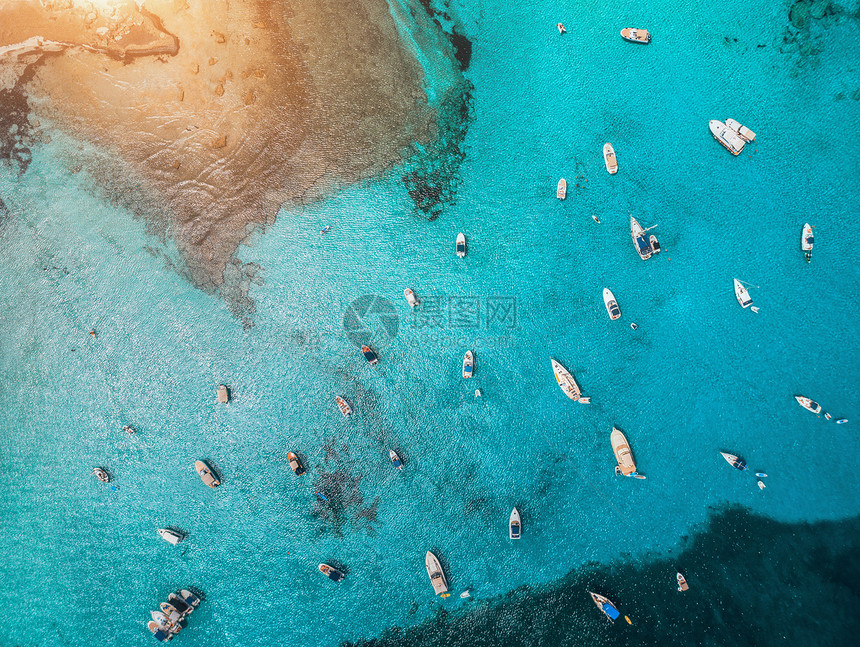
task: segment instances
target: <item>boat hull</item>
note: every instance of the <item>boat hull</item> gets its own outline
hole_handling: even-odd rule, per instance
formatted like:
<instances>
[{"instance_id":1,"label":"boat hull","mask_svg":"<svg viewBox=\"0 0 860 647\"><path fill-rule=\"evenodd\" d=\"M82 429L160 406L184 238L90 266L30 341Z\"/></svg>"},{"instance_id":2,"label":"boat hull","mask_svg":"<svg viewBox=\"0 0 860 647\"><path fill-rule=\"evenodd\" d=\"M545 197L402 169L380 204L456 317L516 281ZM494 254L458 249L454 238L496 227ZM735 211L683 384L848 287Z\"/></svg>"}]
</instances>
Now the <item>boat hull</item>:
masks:
<instances>
[{"instance_id":1,"label":"boat hull","mask_svg":"<svg viewBox=\"0 0 860 647\"><path fill-rule=\"evenodd\" d=\"M557 187L557 198L563 201L566 197L567 185L566 180L563 178L558 181Z\"/></svg>"},{"instance_id":2,"label":"boat hull","mask_svg":"<svg viewBox=\"0 0 860 647\"><path fill-rule=\"evenodd\" d=\"M755 140L756 134L748 128L742 125L734 119L726 119L726 125L742 139L746 142L751 142Z\"/></svg>"},{"instance_id":3,"label":"boat hull","mask_svg":"<svg viewBox=\"0 0 860 647\"><path fill-rule=\"evenodd\" d=\"M203 482L208 486L214 489L220 485L220 481L216 478L211 470L204 461L199 460L195 462L195 469Z\"/></svg>"},{"instance_id":4,"label":"boat hull","mask_svg":"<svg viewBox=\"0 0 860 647\"><path fill-rule=\"evenodd\" d=\"M428 551L425 556L425 564L427 572L436 595L445 595L448 591L447 581L438 559L432 552Z\"/></svg>"},{"instance_id":5,"label":"boat hull","mask_svg":"<svg viewBox=\"0 0 860 647\"><path fill-rule=\"evenodd\" d=\"M618 618L620 614L611 601L607 598L601 595L589 591L593 601L600 610L612 621Z\"/></svg>"},{"instance_id":6,"label":"boat hull","mask_svg":"<svg viewBox=\"0 0 860 647\"><path fill-rule=\"evenodd\" d=\"M466 254L466 240L465 235L461 233L457 235L456 241L455 250L458 257L464 258Z\"/></svg>"},{"instance_id":7,"label":"boat hull","mask_svg":"<svg viewBox=\"0 0 860 647\"><path fill-rule=\"evenodd\" d=\"M621 318L621 312L613 293L608 288L604 288L603 293L603 297L604 303L611 320L616 320Z\"/></svg>"},{"instance_id":8,"label":"boat hull","mask_svg":"<svg viewBox=\"0 0 860 647\"><path fill-rule=\"evenodd\" d=\"M805 223L803 228L801 241L802 245L802 251L807 252L811 252L813 248L814 238L812 227L807 223Z\"/></svg>"},{"instance_id":9,"label":"boat hull","mask_svg":"<svg viewBox=\"0 0 860 647\"><path fill-rule=\"evenodd\" d=\"M409 305L414 308L419 305L420 301L412 290L408 288L404 290L404 295Z\"/></svg>"},{"instance_id":10,"label":"boat hull","mask_svg":"<svg viewBox=\"0 0 860 647\"><path fill-rule=\"evenodd\" d=\"M166 541L172 545L176 545L184 540L184 536L169 529L157 529L157 533Z\"/></svg>"},{"instance_id":11,"label":"boat hull","mask_svg":"<svg viewBox=\"0 0 860 647\"><path fill-rule=\"evenodd\" d=\"M709 120L709 129L713 137L731 153L736 156L742 152L745 144L744 140L725 124L718 120Z\"/></svg>"},{"instance_id":12,"label":"boat hull","mask_svg":"<svg viewBox=\"0 0 860 647\"><path fill-rule=\"evenodd\" d=\"M814 401L809 398L802 396L795 396L796 401L804 408L816 414L820 413L822 408L821 405Z\"/></svg>"},{"instance_id":13,"label":"boat hull","mask_svg":"<svg viewBox=\"0 0 860 647\"><path fill-rule=\"evenodd\" d=\"M346 417L350 416L353 412L350 405L343 397L337 396L336 399L336 403L341 413Z\"/></svg>"},{"instance_id":14,"label":"boat hull","mask_svg":"<svg viewBox=\"0 0 860 647\"><path fill-rule=\"evenodd\" d=\"M753 302L749 295L747 290L737 279L733 279L734 283L734 289L736 297L739 303L743 308L747 308L751 306Z\"/></svg>"},{"instance_id":15,"label":"boat hull","mask_svg":"<svg viewBox=\"0 0 860 647\"><path fill-rule=\"evenodd\" d=\"M603 148L603 154L607 171L610 174L616 174L618 170L618 165L616 155L613 147L610 143L606 143Z\"/></svg>"},{"instance_id":16,"label":"boat hull","mask_svg":"<svg viewBox=\"0 0 860 647\"><path fill-rule=\"evenodd\" d=\"M521 537L521 519L518 511L515 507L510 514L509 523L509 536L511 540L519 540Z\"/></svg>"},{"instance_id":17,"label":"boat hull","mask_svg":"<svg viewBox=\"0 0 860 647\"><path fill-rule=\"evenodd\" d=\"M389 456L392 463L396 468L402 470L403 466L402 461L397 453L393 450L389 450Z\"/></svg>"},{"instance_id":18,"label":"boat hull","mask_svg":"<svg viewBox=\"0 0 860 647\"><path fill-rule=\"evenodd\" d=\"M579 400L581 397L581 391L573 376L559 363L555 360L551 358L551 363L555 377L562 391L572 400Z\"/></svg>"},{"instance_id":19,"label":"boat hull","mask_svg":"<svg viewBox=\"0 0 860 647\"><path fill-rule=\"evenodd\" d=\"M462 369L462 375L464 379L472 378L474 371L474 356L471 351L467 351L464 357Z\"/></svg>"},{"instance_id":20,"label":"boat hull","mask_svg":"<svg viewBox=\"0 0 860 647\"><path fill-rule=\"evenodd\" d=\"M635 218L630 216L631 236L635 249L642 260L647 260L652 256L653 251L648 241L644 230Z\"/></svg>"},{"instance_id":21,"label":"boat hull","mask_svg":"<svg viewBox=\"0 0 860 647\"><path fill-rule=\"evenodd\" d=\"M297 476L305 475L305 470L300 460L296 454L292 452L288 452L287 456L289 465Z\"/></svg>"},{"instance_id":22,"label":"boat hull","mask_svg":"<svg viewBox=\"0 0 860 647\"><path fill-rule=\"evenodd\" d=\"M613 428L610 438L612 448L621 473L625 476L630 476L636 473L636 465L626 437L619 429Z\"/></svg>"},{"instance_id":23,"label":"boat hull","mask_svg":"<svg viewBox=\"0 0 860 647\"><path fill-rule=\"evenodd\" d=\"M650 43L651 37L650 33L646 30L633 28L625 28L620 31L620 35L627 41L642 44L646 44Z\"/></svg>"}]
</instances>

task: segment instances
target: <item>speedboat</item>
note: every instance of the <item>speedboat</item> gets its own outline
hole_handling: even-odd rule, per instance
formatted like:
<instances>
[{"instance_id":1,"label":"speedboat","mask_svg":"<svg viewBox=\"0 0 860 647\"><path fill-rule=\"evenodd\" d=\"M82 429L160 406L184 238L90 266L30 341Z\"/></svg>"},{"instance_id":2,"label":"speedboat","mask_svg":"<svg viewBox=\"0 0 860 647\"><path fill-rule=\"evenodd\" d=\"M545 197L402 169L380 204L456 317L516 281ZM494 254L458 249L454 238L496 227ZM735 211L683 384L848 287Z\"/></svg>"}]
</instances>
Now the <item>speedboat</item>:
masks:
<instances>
[{"instance_id":1,"label":"speedboat","mask_svg":"<svg viewBox=\"0 0 860 647\"><path fill-rule=\"evenodd\" d=\"M821 405L814 401L806 397L802 396L795 396L796 401L804 408L816 414L821 413Z\"/></svg>"},{"instance_id":2,"label":"speedboat","mask_svg":"<svg viewBox=\"0 0 860 647\"><path fill-rule=\"evenodd\" d=\"M335 582L339 582L343 580L345 576L343 572L325 563L321 563L318 567L319 571L328 577Z\"/></svg>"},{"instance_id":3,"label":"speedboat","mask_svg":"<svg viewBox=\"0 0 860 647\"><path fill-rule=\"evenodd\" d=\"M175 634L167 631L163 628L156 622L152 620L148 622L147 626L154 636L159 642L165 642L169 641L173 638Z\"/></svg>"},{"instance_id":4,"label":"speedboat","mask_svg":"<svg viewBox=\"0 0 860 647\"><path fill-rule=\"evenodd\" d=\"M159 611L150 611L152 620L160 627L164 629L169 629L173 623L169 619L163 612Z\"/></svg>"},{"instance_id":5,"label":"speedboat","mask_svg":"<svg viewBox=\"0 0 860 647\"><path fill-rule=\"evenodd\" d=\"M811 262L811 253L814 241L814 237L812 228L809 223L805 223L803 228L802 237L802 250L804 251L807 262Z\"/></svg>"},{"instance_id":6,"label":"speedboat","mask_svg":"<svg viewBox=\"0 0 860 647\"><path fill-rule=\"evenodd\" d=\"M130 435L134 434L135 433L135 429L129 425L124 425L122 428L123 431Z\"/></svg>"},{"instance_id":7,"label":"speedboat","mask_svg":"<svg viewBox=\"0 0 860 647\"><path fill-rule=\"evenodd\" d=\"M177 532L170 529L162 528L156 529L159 536L161 536L164 540L173 545L176 545L182 541L185 537L183 534Z\"/></svg>"},{"instance_id":8,"label":"speedboat","mask_svg":"<svg viewBox=\"0 0 860 647\"><path fill-rule=\"evenodd\" d=\"M746 471L747 467L746 463L740 458L732 454L725 452L719 452L727 462L734 467L742 471Z\"/></svg>"},{"instance_id":9,"label":"speedboat","mask_svg":"<svg viewBox=\"0 0 860 647\"><path fill-rule=\"evenodd\" d=\"M390 459L395 468L402 470L403 469L403 465L402 461L397 453L393 449L389 449L389 455Z\"/></svg>"},{"instance_id":10,"label":"speedboat","mask_svg":"<svg viewBox=\"0 0 860 647\"><path fill-rule=\"evenodd\" d=\"M108 473L104 469L99 467L95 467L92 471L93 474L96 475L99 480L104 483L108 483L110 481L110 477Z\"/></svg>"},{"instance_id":11,"label":"speedboat","mask_svg":"<svg viewBox=\"0 0 860 647\"><path fill-rule=\"evenodd\" d=\"M573 376L558 362L551 358L551 363L555 377L561 389L570 399L582 402L581 391Z\"/></svg>"},{"instance_id":12,"label":"speedboat","mask_svg":"<svg viewBox=\"0 0 860 647\"><path fill-rule=\"evenodd\" d=\"M371 366L378 362L378 358L375 352L365 345L361 345L361 350L365 358Z\"/></svg>"},{"instance_id":13,"label":"speedboat","mask_svg":"<svg viewBox=\"0 0 860 647\"><path fill-rule=\"evenodd\" d=\"M621 37L628 41L644 44L650 43L651 37L650 33L646 30L642 29L626 28L620 31Z\"/></svg>"},{"instance_id":14,"label":"speedboat","mask_svg":"<svg viewBox=\"0 0 860 647\"><path fill-rule=\"evenodd\" d=\"M836 424L844 424L848 422L848 419L844 419L838 419L836 422Z\"/></svg>"},{"instance_id":15,"label":"speedboat","mask_svg":"<svg viewBox=\"0 0 860 647\"><path fill-rule=\"evenodd\" d=\"M434 594L447 597L448 588L446 579L444 573L437 557L432 552L427 551L425 558L425 563L427 572L434 589Z\"/></svg>"},{"instance_id":16,"label":"speedboat","mask_svg":"<svg viewBox=\"0 0 860 647\"><path fill-rule=\"evenodd\" d=\"M163 602L158 606L163 614L165 614L170 622L174 624L179 622L182 618L182 614L171 604L167 602Z\"/></svg>"},{"instance_id":17,"label":"speedboat","mask_svg":"<svg viewBox=\"0 0 860 647\"><path fill-rule=\"evenodd\" d=\"M415 308L420 302L413 290L408 288L404 290L404 295L407 301L412 308Z\"/></svg>"},{"instance_id":18,"label":"speedboat","mask_svg":"<svg viewBox=\"0 0 860 647\"><path fill-rule=\"evenodd\" d=\"M606 308L611 320L618 320L621 316L621 312L613 293L607 288L603 288L603 298Z\"/></svg>"},{"instance_id":19,"label":"speedboat","mask_svg":"<svg viewBox=\"0 0 860 647\"><path fill-rule=\"evenodd\" d=\"M455 250L458 257L464 258L466 254L466 239L463 233L459 233L457 236Z\"/></svg>"},{"instance_id":20,"label":"speedboat","mask_svg":"<svg viewBox=\"0 0 860 647\"><path fill-rule=\"evenodd\" d=\"M184 616L189 614L195 609L189 604L184 601L177 593L171 593L168 597L168 601Z\"/></svg>"},{"instance_id":21,"label":"speedboat","mask_svg":"<svg viewBox=\"0 0 860 647\"><path fill-rule=\"evenodd\" d=\"M205 462L198 459L195 463L195 469L200 477L207 486L214 488L220 486L220 481L216 479L211 470Z\"/></svg>"},{"instance_id":22,"label":"speedboat","mask_svg":"<svg viewBox=\"0 0 860 647\"><path fill-rule=\"evenodd\" d=\"M601 595L588 591L597 607L612 621L618 618L620 614L612 602L607 598Z\"/></svg>"},{"instance_id":23,"label":"speedboat","mask_svg":"<svg viewBox=\"0 0 860 647\"><path fill-rule=\"evenodd\" d=\"M733 119L726 119L726 125L742 139L746 142L752 142L756 137L755 133L746 127L742 125L737 121Z\"/></svg>"},{"instance_id":24,"label":"speedboat","mask_svg":"<svg viewBox=\"0 0 860 647\"><path fill-rule=\"evenodd\" d=\"M462 368L462 372L463 378L469 378L473 377L474 361L474 356L472 351L467 351L464 356Z\"/></svg>"},{"instance_id":25,"label":"speedboat","mask_svg":"<svg viewBox=\"0 0 860 647\"><path fill-rule=\"evenodd\" d=\"M217 401L220 403L227 403L229 400L229 392L227 386L222 384L218 386L217 391Z\"/></svg>"},{"instance_id":26,"label":"speedboat","mask_svg":"<svg viewBox=\"0 0 860 647\"><path fill-rule=\"evenodd\" d=\"M563 24L561 23L557 23L557 27L559 31L560 34L562 34L566 33L566 30Z\"/></svg>"},{"instance_id":27,"label":"speedboat","mask_svg":"<svg viewBox=\"0 0 860 647\"><path fill-rule=\"evenodd\" d=\"M678 572L676 576L677 581L678 585L678 591L688 591L689 587L684 576L679 572Z\"/></svg>"},{"instance_id":28,"label":"speedboat","mask_svg":"<svg viewBox=\"0 0 860 647\"><path fill-rule=\"evenodd\" d=\"M613 427L610 437L612 448L618 464L615 472L627 476L633 476L637 474L636 466L627 440L623 433L618 429Z\"/></svg>"},{"instance_id":29,"label":"speedboat","mask_svg":"<svg viewBox=\"0 0 860 647\"><path fill-rule=\"evenodd\" d=\"M609 143L604 143L603 152L606 168L609 174L617 174L618 166L616 155L613 146Z\"/></svg>"},{"instance_id":30,"label":"speedboat","mask_svg":"<svg viewBox=\"0 0 860 647\"><path fill-rule=\"evenodd\" d=\"M336 396L336 403L339 409L346 418L354 412L348 402L341 396Z\"/></svg>"},{"instance_id":31,"label":"speedboat","mask_svg":"<svg viewBox=\"0 0 860 647\"><path fill-rule=\"evenodd\" d=\"M631 231L631 236L636 250L642 260L646 260L651 257L653 251L647 239L646 238L645 231L634 217L631 215L630 219Z\"/></svg>"},{"instance_id":32,"label":"speedboat","mask_svg":"<svg viewBox=\"0 0 860 647\"><path fill-rule=\"evenodd\" d=\"M293 469L294 473L298 476L305 474L305 469L301 463L297 455L293 452L288 452L287 456L290 467Z\"/></svg>"},{"instance_id":33,"label":"speedboat","mask_svg":"<svg viewBox=\"0 0 860 647\"><path fill-rule=\"evenodd\" d=\"M517 540L521 538L521 520L520 515L517 509L513 507L509 520L509 535L511 540Z\"/></svg>"},{"instance_id":34,"label":"speedboat","mask_svg":"<svg viewBox=\"0 0 860 647\"><path fill-rule=\"evenodd\" d=\"M766 486L764 482L758 479L757 484L760 490L762 490L766 488Z\"/></svg>"},{"instance_id":35,"label":"speedboat","mask_svg":"<svg viewBox=\"0 0 860 647\"><path fill-rule=\"evenodd\" d=\"M195 595L191 592L183 589L179 591L180 595L185 602L193 608L196 608L200 603L200 599Z\"/></svg>"},{"instance_id":36,"label":"speedboat","mask_svg":"<svg viewBox=\"0 0 860 647\"><path fill-rule=\"evenodd\" d=\"M557 199L564 200L566 196L567 184L565 179L561 178L558 182L557 187Z\"/></svg>"},{"instance_id":37,"label":"speedboat","mask_svg":"<svg viewBox=\"0 0 860 647\"><path fill-rule=\"evenodd\" d=\"M654 234L649 235L649 242L651 246L652 250L654 254L658 253L662 250L659 243L658 240Z\"/></svg>"},{"instance_id":38,"label":"speedboat","mask_svg":"<svg viewBox=\"0 0 860 647\"><path fill-rule=\"evenodd\" d=\"M745 142L741 137L725 124L718 120L709 120L709 129L714 138L731 153L736 156L740 154L744 148Z\"/></svg>"},{"instance_id":39,"label":"speedboat","mask_svg":"<svg viewBox=\"0 0 860 647\"><path fill-rule=\"evenodd\" d=\"M740 281L736 279L733 279L734 283L734 290L738 301L740 305L744 308L750 307L753 303L746 288L742 285Z\"/></svg>"}]
</instances>

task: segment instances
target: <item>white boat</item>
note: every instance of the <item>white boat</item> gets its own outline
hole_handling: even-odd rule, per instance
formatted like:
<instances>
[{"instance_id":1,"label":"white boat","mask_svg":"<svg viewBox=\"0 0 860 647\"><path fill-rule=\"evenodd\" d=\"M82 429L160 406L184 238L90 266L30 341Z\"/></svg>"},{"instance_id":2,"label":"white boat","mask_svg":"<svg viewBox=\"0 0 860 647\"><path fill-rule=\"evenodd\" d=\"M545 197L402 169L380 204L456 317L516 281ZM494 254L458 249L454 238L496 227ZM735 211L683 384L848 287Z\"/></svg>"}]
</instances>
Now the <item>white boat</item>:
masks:
<instances>
[{"instance_id":1,"label":"white boat","mask_svg":"<svg viewBox=\"0 0 860 647\"><path fill-rule=\"evenodd\" d=\"M408 288L404 290L404 295L409 305L414 308L421 303L415 294L411 289Z\"/></svg>"},{"instance_id":2,"label":"white boat","mask_svg":"<svg viewBox=\"0 0 860 647\"><path fill-rule=\"evenodd\" d=\"M650 43L651 37L650 33L646 30L633 28L625 28L620 31L621 37L628 41L644 44Z\"/></svg>"},{"instance_id":3,"label":"white boat","mask_svg":"<svg viewBox=\"0 0 860 647\"><path fill-rule=\"evenodd\" d=\"M725 452L719 452L727 462L734 467L742 471L747 471L747 466L744 460L735 455Z\"/></svg>"},{"instance_id":4,"label":"white boat","mask_svg":"<svg viewBox=\"0 0 860 647\"><path fill-rule=\"evenodd\" d=\"M324 563L318 564L318 570L325 575L335 582L339 582L343 580L345 576L344 573L332 566Z\"/></svg>"},{"instance_id":5,"label":"white boat","mask_svg":"<svg viewBox=\"0 0 860 647\"><path fill-rule=\"evenodd\" d=\"M168 631L156 622L151 620L147 623L147 627L159 642L168 642L174 637L174 633Z\"/></svg>"},{"instance_id":6,"label":"white boat","mask_svg":"<svg viewBox=\"0 0 860 647\"><path fill-rule=\"evenodd\" d=\"M803 228L801 241L802 245L802 251L804 251L807 262L811 261L811 252L813 248L814 239L813 230L809 223L805 223Z\"/></svg>"},{"instance_id":7,"label":"white boat","mask_svg":"<svg viewBox=\"0 0 860 647\"><path fill-rule=\"evenodd\" d=\"M395 468L401 470L403 469L403 465L402 461L397 453L393 449L389 449L389 455L390 459Z\"/></svg>"},{"instance_id":8,"label":"white boat","mask_svg":"<svg viewBox=\"0 0 860 647\"><path fill-rule=\"evenodd\" d=\"M229 400L229 391L226 385L218 385L217 392L217 401L220 403L227 403Z\"/></svg>"},{"instance_id":9,"label":"white boat","mask_svg":"<svg viewBox=\"0 0 860 647\"><path fill-rule=\"evenodd\" d=\"M463 233L460 233L457 235L455 248L457 256L461 258L464 258L466 254L466 239Z\"/></svg>"},{"instance_id":10,"label":"white boat","mask_svg":"<svg viewBox=\"0 0 860 647\"><path fill-rule=\"evenodd\" d=\"M736 133L724 123L718 120L709 120L709 129L714 138L719 142L730 152L737 157L742 151L745 144L744 140Z\"/></svg>"},{"instance_id":11,"label":"white boat","mask_svg":"<svg viewBox=\"0 0 860 647\"><path fill-rule=\"evenodd\" d=\"M151 611L151 617L154 622L157 623L160 628L165 629L169 627L173 624L169 619L163 612L159 611Z\"/></svg>"},{"instance_id":12,"label":"white boat","mask_svg":"<svg viewBox=\"0 0 860 647\"><path fill-rule=\"evenodd\" d=\"M474 356L472 351L467 351L464 356L462 368L462 372L463 378L469 378L473 377L474 361Z\"/></svg>"},{"instance_id":13,"label":"white boat","mask_svg":"<svg viewBox=\"0 0 860 647\"><path fill-rule=\"evenodd\" d=\"M517 540L521 538L521 520L520 515L517 509L513 508L509 518L509 535L511 540Z\"/></svg>"},{"instance_id":14,"label":"white boat","mask_svg":"<svg viewBox=\"0 0 860 647\"><path fill-rule=\"evenodd\" d=\"M336 396L336 403L341 413L346 417L350 416L354 412L349 404L344 398L340 396Z\"/></svg>"},{"instance_id":15,"label":"white boat","mask_svg":"<svg viewBox=\"0 0 860 647\"><path fill-rule=\"evenodd\" d=\"M636 475L637 471L633 456L626 438L622 432L614 426L610 436L611 445L619 467L616 471L625 476L631 476Z\"/></svg>"},{"instance_id":16,"label":"white boat","mask_svg":"<svg viewBox=\"0 0 860 647\"><path fill-rule=\"evenodd\" d=\"M653 252L653 251L646 237L645 231L634 217L631 215L630 219L631 235L635 249L642 260L646 260L650 258Z\"/></svg>"},{"instance_id":17,"label":"white boat","mask_svg":"<svg viewBox=\"0 0 860 647\"><path fill-rule=\"evenodd\" d=\"M567 185L566 180L563 178L558 181L557 188L557 199L564 200L566 196Z\"/></svg>"},{"instance_id":18,"label":"white boat","mask_svg":"<svg viewBox=\"0 0 860 647\"><path fill-rule=\"evenodd\" d=\"M566 30L563 24L561 23L557 23L557 27L559 31L560 34L562 34L566 33Z\"/></svg>"},{"instance_id":19,"label":"white boat","mask_svg":"<svg viewBox=\"0 0 860 647\"><path fill-rule=\"evenodd\" d=\"M621 316L621 312L613 293L607 288L603 288L603 298L606 308L611 320L618 320Z\"/></svg>"},{"instance_id":20,"label":"white boat","mask_svg":"<svg viewBox=\"0 0 860 647\"><path fill-rule=\"evenodd\" d=\"M182 614L171 604L167 602L163 602L158 606L161 610L167 617L169 621L174 624L178 623L182 618Z\"/></svg>"},{"instance_id":21,"label":"white boat","mask_svg":"<svg viewBox=\"0 0 860 647\"><path fill-rule=\"evenodd\" d=\"M661 247L655 235L651 234L649 237L649 242L651 246L653 254L657 254L661 251Z\"/></svg>"},{"instance_id":22,"label":"white boat","mask_svg":"<svg viewBox=\"0 0 860 647\"><path fill-rule=\"evenodd\" d=\"M287 457L288 463L296 475L299 476L304 475L306 471L301 462L298 456L293 452L288 452Z\"/></svg>"},{"instance_id":23,"label":"white boat","mask_svg":"<svg viewBox=\"0 0 860 647\"><path fill-rule=\"evenodd\" d=\"M184 540L185 536L182 534L169 529L163 528L156 529L159 536L161 536L164 540L173 545L177 545L179 543Z\"/></svg>"},{"instance_id":24,"label":"white boat","mask_svg":"<svg viewBox=\"0 0 860 647\"><path fill-rule=\"evenodd\" d=\"M676 574L676 578L678 585L678 591L688 591L689 587L684 576L679 572Z\"/></svg>"},{"instance_id":25,"label":"white boat","mask_svg":"<svg viewBox=\"0 0 860 647\"><path fill-rule=\"evenodd\" d=\"M740 305L744 308L750 307L753 303L746 288L742 285L740 281L736 279L733 279L734 283L734 289L736 297Z\"/></svg>"},{"instance_id":26,"label":"white boat","mask_svg":"<svg viewBox=\"0 0 860 647\"><path fill-rule=\"evenodd\" d=\"M204 461L198 460L195 463L195 469L200 477L206 485L212 488L216 488L220 485L220 481L216 479L211 470Z\"/></svg>"},{"instance_id":27,"label":"white boat","mask_svg":"<svg viewBox=\"0 0 860 647\"><path fill-rule=\"evenodd\" d=\"M195 595L189 591L184 589L179 592L183 600L194 609L200 604L200 599Z\"/></svg>"},{"instance_id":28,"label":"white boat","mask_svg":"<svg viewBox=\"0 0 860 647\"><path fill-rule=\"evenodd\" d=\"M606 168L609 174L615 174L618 170L618 165L616 155L613 146L609 143L605 143L603 149L603 154Z\"/></svg>"},{"instance_id":29,"label":"white boat","mask_svg":"<svg viewBox=\"0 0 860 647\"><path fill-rule=\"evenodd\" d=\"M809 398L802 396L795 396L796 401L804 408L816 414L821 413L821 405L814 401Z\"/></svg>"},{"instance_id":30,"label":"white boat","mask_svg":"<svg viewBox=\"0 0 860 647\"><path fill-rule=\"evenodd\" d=\"M104 469L99 467L94 467L92 472L101 482L108 483L110 482L110 476Z\"/></svg>"},{"instance_id":31,"label":"white boat","mask_svg":"<svg viewBox=\"0 0 860 647\"><path fill-rule=\"evenodd\" d=\"M427 551L425 558L425 563L428 575L433 586L435 594L440 595L444 597L448 597L448 588L446 579L444 573L437 557L432 552Z\"/></svg>"},{"instance_id":32,"label":"white boat","mask_svg":"<svg viewBox=\"0 0 860 647\"><path fill-rule=\"evenodd\" d=\"M746 127L742 125L737 121L733 119L726 119L726 125L733 131L738 134L738 136L746 142L752 142L756 137L755 133Z\"/></svg>"},{"instance_id":33,"label":"white boat","mask_svg":"<svg viewBox=\"0 0 860 647\"><path fill-rule=\"evenodd\" d=\"M601 595L588 591L597 607L612 621L618 618L620 614L612 602L607 598Z\"/></svg>"},{"instance_id":34,"label":"white boat","mask_svg":"<svg viewBox=\"0 0 860 647\"><path fill-rule=\"evenodd\" d=\"M573 376L558 362L551 358L551 363L555 377L561 389L570 399L582 402L581 391Z\"/></svg>"}]
</instances>

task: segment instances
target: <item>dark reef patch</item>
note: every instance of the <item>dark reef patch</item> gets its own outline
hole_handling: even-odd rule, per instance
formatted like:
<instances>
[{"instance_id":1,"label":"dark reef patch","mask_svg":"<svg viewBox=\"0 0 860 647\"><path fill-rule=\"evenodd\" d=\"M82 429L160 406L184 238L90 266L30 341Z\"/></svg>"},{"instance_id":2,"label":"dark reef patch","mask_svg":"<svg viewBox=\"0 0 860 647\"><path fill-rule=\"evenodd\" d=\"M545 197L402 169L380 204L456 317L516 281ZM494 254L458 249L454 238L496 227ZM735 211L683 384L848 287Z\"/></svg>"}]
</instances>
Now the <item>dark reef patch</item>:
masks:
<instances>
[{"instance_id":1,"label":"dark reef patch","mask_svg":"<svg viewBox=\"0 0 860 647\"><path fill-rule=\"evenodd\" d=\"M30 110L25 86L31 81L44 57L40 58L26 65L13 86L5 89L0 89L0 159L16 168L19 175L24 175L32 159L30 147L33 140L33 131L29 118Z\"/></svg>"},{"instance_id":2,"label":"dark reef patch","mask_svg":"<svg viewBox=\"0 0 860 647\"><path fill-rule=\"evenodd\" d=\"M413 628L392 627L379 638L343 644L348 647L448 647L483 646L523 647L584 645L765 647L780 645L804 646L853 644L860 629L860 562L855 558L860 547L860 517L838 522L783 524L736 506L714 512L708 524L684 542L680 553L654 557L649 561L616 562L608 565L590 564L569 574L562 581L538 588L522 587L502 597L439 611L433 618ZM610 625L591 601L588 590L606 594L632 622L630 626L622 618ZM679 593L675 584L675 571L684 572L691 590Z\"/></svg>"},{"instance_id":3,"label":"dark reef patch","mask_svg":"<svg viewBox=\"0 0 860 647\"><path fill-rule=\"evenodd\" d=\"M345 526L350 525L356 530L364 530L370 533L374 532L373 523L377 521L378 498L364 508L364 497L360 489L362 475L352 475L350 470L352 462L347 445L338 445L337 439L332 439L323 446L323 465L318 470L312 485L318 496L311 514L322 522L318 533L332 532L337 537L343 537Z\"/></svg>"},{"instance_id":4,"label":"dark reef patch","mask_svg":"<svg viewBox=\"0 0 860 647\"><path fill-rule=\"evenodd\" d=\"M10 217L10 212L4 201L0 197L0 229L2 229L7 223Z\"/></svg>"}]
</instances>

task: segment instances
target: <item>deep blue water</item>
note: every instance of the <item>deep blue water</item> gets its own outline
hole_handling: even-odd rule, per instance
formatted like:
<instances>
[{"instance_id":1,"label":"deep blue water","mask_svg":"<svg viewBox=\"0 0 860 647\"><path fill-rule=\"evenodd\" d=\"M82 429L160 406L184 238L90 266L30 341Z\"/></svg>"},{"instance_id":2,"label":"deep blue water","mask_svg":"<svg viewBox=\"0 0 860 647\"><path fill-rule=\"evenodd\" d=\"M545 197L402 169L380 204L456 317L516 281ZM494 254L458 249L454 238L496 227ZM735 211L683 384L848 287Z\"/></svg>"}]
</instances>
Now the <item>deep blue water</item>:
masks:
<instances>
[{"instance_id":1,"label":"deep blue water","mask_svg":"<svg viewBox=\"0 0 860 647\"><path fill-rule=\"evenodd\" d=\"M812 22L787 44L788 3L498 3L486 1L452 8L474 49L466 76L474 86L461 163L451 182L453 199L434 221L417 212L397 169L302 209L283 210L277 222L239 251L243 261L261 264L253 327L245 330L223 302L194 288L165 262L176 253L146 232L142 223L100 199L87 173L70 174L60 161L67 138L36 149L27 174L0 173L0 194L10 215L0 219L4 250L0 286L0 449L2 606L15 621L0 622L0 645L153 644L144 626L149 611L178 586L194 586L207 596L178 641L212 645L339 644L438 619L437 611L480 608L490 626L514 622L498 597L527 584L517 598L538 623L560 603L552 596L590 563L622 565L599 580L622 607L642 608L653 594L627 584L678 548L724 502L744 505L761 519L788 524L853 519L860 513L855 465L858 357L854 317L859 282L850 217L860 196L858 22L847 10ZM381 363L368 368L343 323L349 304L366 294L391 302L399 323L366 317ZM759 135L737 159L710 138L707 121L735 117ZM616 478L608 436L614 424L625 430L645 481ZM665 251L645 263L636 256L628 233L631 212L658 236ZM454 596L435 600L422 563L428 548L441 555ZM572 370L592 405L575 404L563 396L551 374L550 356ZM722 461L718 451L732 451L768 474L766 491ZM806 530L808 543L839 555L846 536L823 524ZM196 458L208 458L223 476L224 487L209 492L191 469ZM797 407L795 394L806 394L849 423L839 427ZM740 309L732 292L732 277L749 282L759 314ZM655 37L648 47L623 42L617 30L630 25L646 26ZM805 264L799 248L803 222L817 227L813 261ZM343 564L349 576L337 586L315 571L320 560ZM505 523L514 504L523 512L524 538L514 546ZM187 542L169 547L153 530L169 524L187 531ZM612 288L624 313L620 322L607 319L601 288ZM284 463L291 449L304 457L309 473L298 480ZM463 382L459 365L466 349L476 352L476 378ZM621 170L606 175L600 148L613 142ZM333 403L339 393L351 400L357 414L344 420ZM95 464L111 469L115 492L89 474ZM214 401L216 384L229 383L235 398L225 407ZM459 230L469 237L469 254L459 261L452 251ZM401 295L413 288L425 304L413 314ZM618 634L600 629L587 644L614 644ZM392 446L406 459L402 474L387 463ZM560 176L570 183L566 202L553 197ZM712 614L719 601L714 596L697 599ZM794 569L790 549L774 568ZM676 600L668 571L665 605ZM585 597L580 613L600 617ZM118 431L124 423L139 429L133 438ZM710 574L722 588L732 573ZM326 491L333 505L323 505L313 492ZM469 586L473 604L456 596Z\"/></svg>"}]
</instances>

